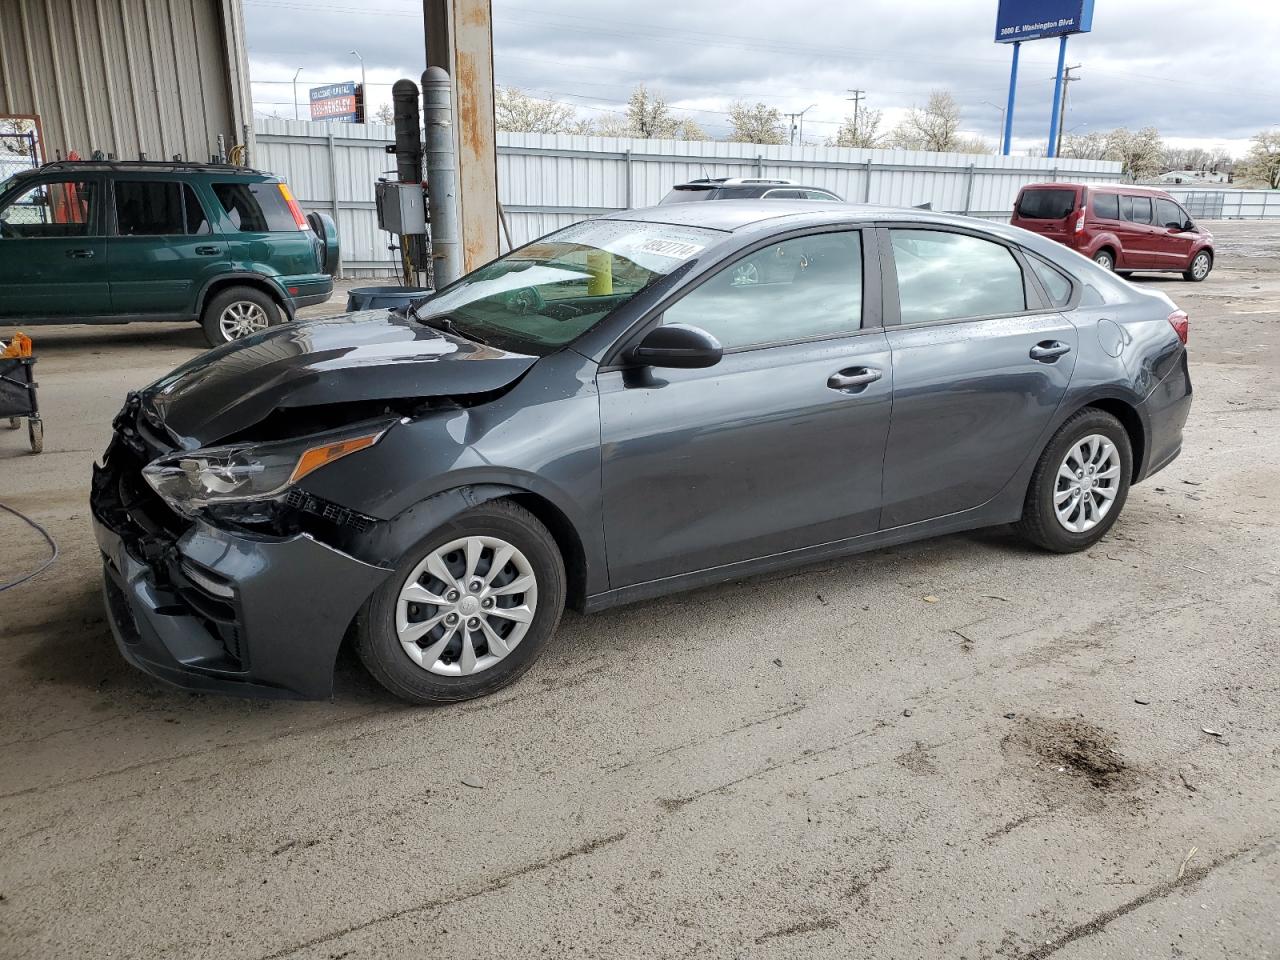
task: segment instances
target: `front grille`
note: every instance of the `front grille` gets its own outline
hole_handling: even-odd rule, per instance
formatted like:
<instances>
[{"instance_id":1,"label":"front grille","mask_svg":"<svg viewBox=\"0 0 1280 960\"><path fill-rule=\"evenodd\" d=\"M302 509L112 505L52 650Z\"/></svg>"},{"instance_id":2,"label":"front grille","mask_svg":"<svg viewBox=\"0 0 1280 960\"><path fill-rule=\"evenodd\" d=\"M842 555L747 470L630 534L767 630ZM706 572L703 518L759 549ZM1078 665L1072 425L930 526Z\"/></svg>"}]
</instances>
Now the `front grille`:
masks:
<instances>
[{"instance_id":1,"label":"front grille","mask_svg":"<svg viewBox=\"0 0 1280 960\"><path fill-rule=\"evenodd\" d=\"M288 507L320 518L341 527L346 527L358 532L366 532L377 522L374 518L310 494L295 487L290 490L283 501Z\"/></svg>"}]
</instances>

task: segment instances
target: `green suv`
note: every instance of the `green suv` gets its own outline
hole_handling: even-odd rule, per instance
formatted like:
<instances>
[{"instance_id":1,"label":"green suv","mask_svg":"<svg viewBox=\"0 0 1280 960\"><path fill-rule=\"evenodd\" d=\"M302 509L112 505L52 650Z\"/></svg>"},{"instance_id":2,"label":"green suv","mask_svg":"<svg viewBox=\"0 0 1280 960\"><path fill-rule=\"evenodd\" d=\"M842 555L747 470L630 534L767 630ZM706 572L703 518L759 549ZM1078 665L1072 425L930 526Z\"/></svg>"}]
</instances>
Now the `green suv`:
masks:
<instances>
[{"instance_id":1,"label":"green suv","mask_svg":"<svg viewBox=\"0 0 1280 960\"><path fill-rule=\"evenodd\" d=\"M210 345L220 345L293 317L297 308L328 300L340 250L333 220L321 214L304 215L284 182L269 173L223 164L98 161L59 161L16 175L0 185L0 323L120 323L145 320L192 320L201 323Z\"/></svg>"}]
</instances>

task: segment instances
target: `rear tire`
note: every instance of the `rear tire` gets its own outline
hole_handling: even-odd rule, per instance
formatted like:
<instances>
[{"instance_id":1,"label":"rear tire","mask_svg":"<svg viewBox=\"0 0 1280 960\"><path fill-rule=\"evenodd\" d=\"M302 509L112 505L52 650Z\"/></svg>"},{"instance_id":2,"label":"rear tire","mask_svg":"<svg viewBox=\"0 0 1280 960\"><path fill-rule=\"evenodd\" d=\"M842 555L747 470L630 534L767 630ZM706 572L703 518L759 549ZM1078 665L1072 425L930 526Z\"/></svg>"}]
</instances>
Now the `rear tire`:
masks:
<instances>
[{"instance_id":1,"label":"rear tire","mask_svg":"<svg viewBox=\"0 0 1280 960\"><path fill-rule=\"evenodd\" d=\"M1087 407L1068 419L1057 432L1044 450L1031 478L1021 518L1015 526L1018 533L1033 544L1057 553L1075 552L1091 547L1109 531L1123 509L1131 481L1133 465L1131 444L1126 430L1116 417L1099 409ZM1103 478L1104 470L1088 475L1088 465L1080 463L1078 451L1091 438L1102 438L1111 445L1112 453L1108 455L1104 444L1096 444L1097 463L1104 466L1113 464L1119 472L1113 477ZM1094 518L1090 522L1085 497L1094 510ZM1073 512L1072 503L1080 505Z\"/></svg>"},{"instance_id":2,"label":"rear tire","mask_svg":"<svg viewBox=\"0 0 1280 960\"><path fill-rule=\"evenodd\" d=\"M1104 249L1098 251L1092 258L1096 264L1109 272L1114 272L1115 268L1115 256L1108 250Z\"/></svg>"},{"instance_id":3,"label":"rear tire","mask_svg":"<svg viewBox=\"0 0 1280 960\"><path fill-rule=\"evenodd\" d=\"M41 420L32 418L28 420L29 443L32 454L38 454L42 452L44 447L44 437L43 424Z\"/></svg>"},{"instance_id":4,"label":"rear tire","mask_svg":"<svg viewBox=\"0 0 1280 960\"><path fill-rule=\"evenodd\" d=\"M510 501L495 500L466 511L423 538L405 553L393 572L368 600L356 620L356 651L371 675L394 695L415 704L447 704L487 695L515 681L534 663L555 631L565 605L566 583L563 561L555 540L534 515ZM457 583L446 581L437 572L449 573ZM495 569L499 553L504 555L503 566ZM478 544L475 558L471 557L471 545ZM423 625L438 624L423 632ZM523 613L502 614L504 609Z\"/></svg>"},{"instance_id":5,"label":"rear tire","mask_svg":"<svg viewBox=\"0 0 1280 960\"><path fill-rule=\"evenodd\" d=\"M1188 270L1183 273L1184 280L1191 282L1201 282L1206 279L1212 269L1213 263L1213 257L1208 251L1202 250L1193 258Z\"/></svg>"},{"instance_id":6,"label":"rear tire","mask_svg":"<svg viewBox=\"0 0 1280 960\"><path fill-rule=\"evenodd\" d=\"M281 321L280 308L268 294L257 288L246 286L233 286L218 293L209 300L202 315L201 324L207 341L212 348L261 332Z\"/></svg>"}]
</instances>

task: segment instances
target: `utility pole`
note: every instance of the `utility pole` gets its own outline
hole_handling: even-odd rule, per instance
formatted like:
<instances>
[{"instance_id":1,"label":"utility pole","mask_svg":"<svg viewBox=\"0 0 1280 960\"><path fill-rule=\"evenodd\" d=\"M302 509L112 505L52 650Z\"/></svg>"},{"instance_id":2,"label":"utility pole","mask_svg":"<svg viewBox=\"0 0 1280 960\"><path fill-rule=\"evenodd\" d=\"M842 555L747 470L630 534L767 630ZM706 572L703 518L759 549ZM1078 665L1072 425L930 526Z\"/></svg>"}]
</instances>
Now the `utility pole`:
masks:
<instances>
[{"instance_id":1,"label":"utility pole","mask_svg":"<svg viewBox=\"0 0 1280 960\"><path fill-rule=\"evenodd\" d=\"M812 104L798 112L786 114L790 121L790 143L794 146L796 142L797 130L797 117L799 121L799 126L800 144L803 145L803 118L805 113L814 108L818 104Z\"/></svg>"},{"instance_id":2,"label":"utility pole","mask_svg":"<svg viewBox=\"0 0 1280 960\"><path fill-rule=\"evenodd\" d=\"M367 88L365 64L364 57L356 50L354 49L349 52L360 60L361 72L361 99L362 103L361 118L361 123L368 123L369 93Z\"/></svg>"},{"instance_id":3,"label":"utility pole","mask_svg":"<svg viewBox=\"0 0 1280 960\"><path fill-rule=\"evenodd\" d=\"M304 67L298 67L292 81L294 107L295 109L295 120L300 120L297 90L297 82L298 78Z\"/></svg>"},{"instance_id":4,"label":"utility pole","mask_svg":"<svg viewBox=\"0 0 1280 960\"><path fill-rule=\"evenodd\" d=\"M1072 76L1073 71L1080 70L1083 64L1077 64L1065 69L1063 79L1062 101L1058 123L1058 145L1060 150L1065 128L1065 119L1070 83L1080 81L1080 77Z\"/></svg>"},{"instance_id":5,"label":"utility pole","mask_svg":"<svg viewBox=\"0 0 1280 960\"><path fill-rule=\"evenodd\" d=\"M854 105L853 116L853 128L855 136L859 135L858 119L860 102L864 99L866 91L859 89L848 89L847 92L853 95L845 99L852 101Z\"/></svg>"}]
</instances>

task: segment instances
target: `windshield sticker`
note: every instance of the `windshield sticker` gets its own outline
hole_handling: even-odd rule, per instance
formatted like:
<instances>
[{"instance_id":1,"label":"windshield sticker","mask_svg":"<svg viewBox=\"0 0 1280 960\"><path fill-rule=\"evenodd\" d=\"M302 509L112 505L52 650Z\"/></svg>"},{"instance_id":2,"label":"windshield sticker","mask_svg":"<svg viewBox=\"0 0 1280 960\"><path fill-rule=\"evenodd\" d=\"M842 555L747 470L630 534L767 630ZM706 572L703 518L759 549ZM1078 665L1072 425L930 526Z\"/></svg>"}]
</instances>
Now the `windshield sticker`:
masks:
<instances>
[{"instance_id":1,"label":"windshield sticker","mask_svg":"<svg viewBox=\"0 0 1280 960\"><path fill-rule=\"evenodd\" d=\"M655 238L647 240L639 249L639 253L649 253L676 260L683 260L693 256L705 248L705 244L667 239Z\"/></svg>"}]
</instances>

